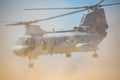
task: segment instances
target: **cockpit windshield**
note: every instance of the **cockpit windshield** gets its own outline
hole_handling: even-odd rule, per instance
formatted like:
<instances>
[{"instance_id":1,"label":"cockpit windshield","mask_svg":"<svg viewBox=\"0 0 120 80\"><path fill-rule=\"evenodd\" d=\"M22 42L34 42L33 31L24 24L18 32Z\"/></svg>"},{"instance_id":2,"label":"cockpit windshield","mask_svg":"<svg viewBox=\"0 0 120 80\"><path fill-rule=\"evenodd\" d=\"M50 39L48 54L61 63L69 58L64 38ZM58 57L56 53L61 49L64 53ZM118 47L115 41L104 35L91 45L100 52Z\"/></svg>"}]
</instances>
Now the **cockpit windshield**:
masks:
<instances>
[{"instance_id":1,"label":"cockpit windshield","mask_svg":"<svg viewBox=\"0 0 120 80\"><path fill-rule=\"evenodd\" d=\"M29 46L34 46L35 44L35 42L33 38L31 37L33 36L26 36L19 38L19 39L16 44L16 45Z\"/></svg>"}]
</instances>

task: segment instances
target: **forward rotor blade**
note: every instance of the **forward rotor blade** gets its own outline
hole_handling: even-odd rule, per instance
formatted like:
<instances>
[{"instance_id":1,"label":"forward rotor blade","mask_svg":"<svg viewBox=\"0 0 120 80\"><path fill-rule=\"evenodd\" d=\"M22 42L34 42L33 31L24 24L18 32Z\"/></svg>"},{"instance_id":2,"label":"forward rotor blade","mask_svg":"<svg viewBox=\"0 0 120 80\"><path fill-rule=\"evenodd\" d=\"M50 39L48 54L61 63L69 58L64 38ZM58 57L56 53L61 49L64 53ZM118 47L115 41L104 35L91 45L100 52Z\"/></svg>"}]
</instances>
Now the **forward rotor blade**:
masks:
<instances>
[{"instance_id":1,"label":"forward rotor blade","mask_svg":"<svg viewBox=\"0 0 120 80\"><path fill-rule=\"evenodd\" d=\"M10 23L12 22L4 21L0 21L0 23Z\"/></svg>"},{"instance_id":2,"label":"forward rotor blade","mask_svg":"<svg viewBox=\"0 0 120 80\"><path fill-rule=\"evenodd\" d=\"M64 10L69 9L67 10L75 9L88 8L90 6L85 6L81 7L70 7L58 8L37 8L25 9L23 10ZM98 5L100 4L105 1L103 0L100 1L100 2L95 5Z\"/></svg>"},{"instance_id":3,"label":"forward rotor blade","mask_svg":"<svg viewBox=\"0 0 120 80\"><path fill-rule=\"evenodd\" d=\"M19 22L18 22L11 24L4 25L7 26L11 26L22 25L26 25L27 26L33 23L37 23L37 22L49 20L61 17L72 14L80 12L87 10L86 9L82 10L79 10L67 13L64 14L51 17L38 20L31 21Z\"/></svg>"},{"instance_id":4,"label":"forward rotor blade","mask_svg":"<svg viewBox=\"0 0 120 80\"><path fill-rule=\"evenodd\" d=\"M98 5L100 4L105 1L103 0L102 0L95 5Z\"/></svg>"},{"instance_id":5,"label":"forward rotor blade","mask_svg":"<svg viewBox=\"0 0 120 80\"><path fill-rule=\"evenodd\" d=\"M7 24L4 26L14 26L19 25L23 25L23 22L15 22L17 23Z\"/></svg>"},{"instance_id":6,"label":"forward rotor blade","mask_svg":"<svg viewBox=\"0 0 120 80\"><path fill-rule=\"evenodd\" d=\"M4 26L13 26L22 25L26 25L26 26L31 24L36 22L34 21L26 21L24 22L16 22L11 24L7 24Z\"/></svg>"},{"instance_id":7,"label":"forward rotor blade","mask_svg":"<svg viewBox=\"0 0 120 80\"><path fill-rule=\"evenodd\" d=\"M36 22L37 22L49 20L61 17L68 15L73 14L84 11L86 11L86 9L82 10L78 10L73 12L71 12L64 14L51 17L38 20L33 21Z\"/></svg>"},{"instance_id":8,"label":"forward rotor blade","mask_svg":"<svg viewBox=\"0 0 120 80\"><path fill-rule=\"evenodd\" d=\"M120 4L120 3L112 3L114 4L110 4L100 5L100 7L107 6L118 5Z\"/></svg>"},{"instance_id":9,"label":"forward rotor blade","mask_svg":"<svg viewBox=\"0 0 120 80\"><path fill-rule=\"evenodd\" d=\"M59 10L72 9L77 9L86 8L86 6L82 7L72 7L60 8L37 8L27 9L23 9L26 10Z\"/></svg>"}]
</instances>

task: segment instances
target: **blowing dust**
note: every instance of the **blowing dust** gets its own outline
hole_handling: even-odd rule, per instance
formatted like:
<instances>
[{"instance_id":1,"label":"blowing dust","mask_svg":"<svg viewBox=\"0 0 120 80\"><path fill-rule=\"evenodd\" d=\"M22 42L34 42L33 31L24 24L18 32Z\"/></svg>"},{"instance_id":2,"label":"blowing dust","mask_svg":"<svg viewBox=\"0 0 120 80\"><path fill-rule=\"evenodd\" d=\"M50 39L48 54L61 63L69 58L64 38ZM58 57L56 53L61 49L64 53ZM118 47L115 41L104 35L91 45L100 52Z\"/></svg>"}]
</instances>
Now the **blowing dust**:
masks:
<instances>
[{"instance_id":1,"label":"blowing dust","mask_svg":"<svg viewBox=\"0 0 120 80\"><path fill-rule=\"evenodd\" d=\"M107 29L108 34L107 36L99 46L100 49L97 51L99 54L99 58L95 59L91 58L92 54L86 53L77 53L73 54L71 59L67 59L66 60L65 55L44 56L40 56L39 59L35 60L35 67L31 69L27 67L28 62L27 58L22 58L15 56L12 52L10 47L14 46L13 45L13 43L11 43L7 40L9 40L8 34L6 40L2 40L0 47L1 48L0 55L0 80L120 80L120 39L119 35L120 25L119 20L120 22L120 15L119 17L120 11L114 12L112 12L108 11L107 13L106 11L107 20L109 27L108 31ZM16 35L12 33L9 35L13 36ZM14 41L14 38L11 39ZM109 16L108 14L109 12Z\"/></svg>"}]
</instances>

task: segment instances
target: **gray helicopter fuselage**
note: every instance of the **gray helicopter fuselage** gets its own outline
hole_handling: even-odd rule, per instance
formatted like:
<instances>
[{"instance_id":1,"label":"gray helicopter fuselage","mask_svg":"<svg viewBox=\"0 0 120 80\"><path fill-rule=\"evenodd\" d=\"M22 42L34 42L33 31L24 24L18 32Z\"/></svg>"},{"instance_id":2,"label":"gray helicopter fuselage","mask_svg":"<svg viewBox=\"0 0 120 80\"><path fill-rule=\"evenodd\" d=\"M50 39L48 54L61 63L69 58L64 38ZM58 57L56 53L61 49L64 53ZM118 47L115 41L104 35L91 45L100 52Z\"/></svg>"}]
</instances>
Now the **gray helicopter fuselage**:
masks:
<instances>
[{"instance_id":1,"label":"gray helicopter fuselage","mask_svg":"<svg viewBox=\"0 0 120 80\"><path fill-rule=\"evenodd\" d=\"M34 35L26 35L18 41L17 45L15 46L13 50L16 55L21 56L26 56L33 55L31 56L47 55L67 53L75 52L84 51L92 51L96 50L92 47L92 40L95 36L97 34L92 33L82 32L75 31L73 32L58 33L54 33L44 34L42 36L38 34Z\"/></svg>"},{"instance_id":2,"label":"gray helicopter fuselage","mask_svg":"<svg viewBox=\"0 0 120 80\"><path fill-rule=\"evenodd\" d=\"M97 9L93 11L92 11L85 16L82 21L80 26L78 27L74 27L74 29L73 30L59 31L55 31L49 32L42 30L39 26L35 25L28 25L26 32L28 34L24 36L24 37L19 40L17 44L13 50L16 55L23 56L35 56L53 54L69 53L73 52L90 51L96 51L97 49L97 45L105 38L106 34L106 30L108 27L105 16L104 11L104 9L100 8L102 9Z\"/></svg>"}]
</instances>

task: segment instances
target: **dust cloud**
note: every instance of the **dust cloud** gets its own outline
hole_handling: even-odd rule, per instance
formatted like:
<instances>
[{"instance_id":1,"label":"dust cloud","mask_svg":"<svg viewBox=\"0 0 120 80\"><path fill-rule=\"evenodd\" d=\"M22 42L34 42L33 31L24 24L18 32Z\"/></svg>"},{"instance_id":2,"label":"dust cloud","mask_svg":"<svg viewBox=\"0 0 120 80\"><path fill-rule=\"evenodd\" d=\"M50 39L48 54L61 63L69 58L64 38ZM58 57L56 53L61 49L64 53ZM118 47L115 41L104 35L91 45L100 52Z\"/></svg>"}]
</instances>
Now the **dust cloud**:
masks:
<instances>
[{"instance_id":1,"label":"dust cloud","mask_svg":"<svg viewBox=\"0 0 120 80\"><path fill-rule=\"evenodd\" d=\"M120 11L114 12L107 11L106 13L107 19L109 25L108 34L107 36L99 46L100 50L98 50L99 56L99 58L97 59L93 59L91 56L93 55L89 53L77 53L73 54L71 59L67 59L66 60L65 55L44 56L40 56L39 59L35 60L35 67L31 69L27 67L28 62L27 58L21 58L17 56L16 56L12 53L11 48L13 45L13 44L17 38L15 39L14 37L15 33L13 32L10 34L8 33L6 38L4 38L8 40L2 40L0 47L0 80L120 80L120 39L119 35L120 25L119 20L120 22L120 16L118 16L120 13ZM10 44L9 39L12 40L13 40ZM3 34L5 33L3 32L2 32Z\"/></svg>"}]
</instances>

